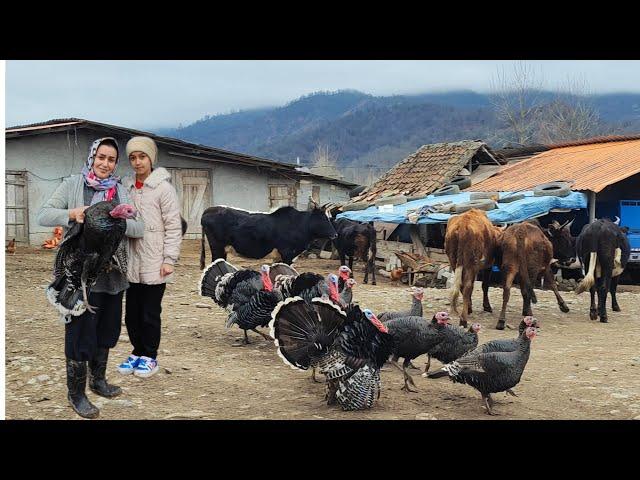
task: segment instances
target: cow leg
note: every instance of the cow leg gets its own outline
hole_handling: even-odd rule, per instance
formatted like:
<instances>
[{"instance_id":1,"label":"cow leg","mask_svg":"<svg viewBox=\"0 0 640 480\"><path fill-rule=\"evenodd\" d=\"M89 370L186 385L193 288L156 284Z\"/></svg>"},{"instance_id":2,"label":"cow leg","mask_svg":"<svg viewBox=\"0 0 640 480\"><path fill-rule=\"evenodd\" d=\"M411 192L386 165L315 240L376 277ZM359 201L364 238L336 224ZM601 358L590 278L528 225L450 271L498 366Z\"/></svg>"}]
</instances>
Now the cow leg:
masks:
<instances>
[{"instance_id":1,"label":"cow leg","mask_svg":"<svg viewBox=\"0 0 640 480\"><path fill-rule=\"evenodd\" d=\"M340 257L340 265L346 265L346 256L344 252L343 251L339 251Z\"/></svg>"},{"instance_id":2,"label":"cow leg","mask_svg":"<svg viewBox=\"0 0 640 480\"><path fill-rule=\"evenodd\" d=\"M598 313L600 318L600 322L607 323L608 319L606 309L606 302L611 283L611 272L604 272L602 277L598 289Z\"/></svg>"},{"instance_id":3,"label":"cow leg","mask_svg":"<svg viewBox=\"0 0 640 480\"><path fill-rule=\"evenodd\" d=\"M348 265L352 272L353 272L353 261L354 259L352 255L350 255L349 258L349 265Z\"/></svg>"},{"instance_id":4,"label":"cow leg","mask_svg":"<svg viewBox=\"0 0 640 480\"><path fill-rule=\"evenodd\" d=\"M545 270L544 275L545 287L550 287L553 291L560 309L561 311L565 313L569 312L569 309L565 302L561 296L558 290L557 284L554 277L549 265Z\"/></svg>"},{"instance_id":5,"label":"cow leg","mask_svg":"<svg viewBox=\"0 0 640 480\"><path fill-rule=\"evenodd\" d=\"M212 240L209 240L209 244L212 256L212 262L219 258L225 259L226 261L227 255L227 254L225 250L224 245L216 246Z\"/></svg>"},{"instance_id":6,"label":"cow leg","mask_svg":"<svg viewBox=\"0 0 640 480\"><path fill-rule=\"evenodd\" d=\"M532 316L531 301L531 290L530 286L521 279L520 286L521 292L523 299L522 316Z\"/></svg>"},{"instance_id":7,"label":"cow leg","mask_svg":"<svg viewBox=\"0 0 640 480\"><path fill-rule=\"evenodd\" d=\"M369 267L369 262L366 256L366 254L364 259L365 263L365 273L363 283L366 284L368 283Z\"/></svg>"},{"instance_id":8,"label":"cow leg","mask_svg":"<svg viewBox=\"0 0 640 480\"><path fill-rule=\"evenodd\" d=\"M492 308L489 301L488 293L491 275L491 268L490 268L483 271L482 279L483 301L483 307L484 311L492 313Z\"/></svg>"},{"instance_id":9,"label":"cow leg","mask_svg":"<svg viewBox=\"0 0 640 480\"><path fill-rule=\"evenodd\" d=\"M503 330L505 326L506 309L510 296L510 292L516 273L513 268L508 268L505 273L505 277L503 291L503 298L502 307L496 327L499 330Z\"/></svg>"},{"instance_id":10,"label":"cow leg","mask_svg":"<svg viewBox=\"0 0 640 480\"><path fill-rule=\"evenodd\" d=\"M460 321L460 326L467 327L467 319L471 301L471 297L473 289L475 277L475 272L470 271L473 269L463 270L463 285L462 289L463 299L463 306Z\"/></svg>"},{"instance_id":11,"label":"cow leg","mask_svg":"<svg viewBox=\"0 0 640 480\"><path fill-rule=\"evenodd\" d=\"M595 285L590 288L590 319L592 320L596 320L598 316L595 301L596 288Z\"/></svg>"},{"instance_id":12,"label":"cow leg","mask_svg":"<svg viewBox=\"0 0 640 480\"><path fill-rule=\"evenodd\" d=\"M611 286L610 290L612 299L612 310L618 312L622 311L621 310L618 304L616 296L617 287L619 280L620 276L619 275L614 277L611 280Z\"/></svg>"},{"instance_id":13,"label":"cow leg","mask_svg":"<svg viewBox=\"0 0 640 480\"><path fill-rule=\"evenodd\" d=\"M370 255L369 260L372 277L372 285L376 285L375 259L377 254L377 250L375 234L374 234L372 239L370 243Z\"/></svg>"}]
</instances>

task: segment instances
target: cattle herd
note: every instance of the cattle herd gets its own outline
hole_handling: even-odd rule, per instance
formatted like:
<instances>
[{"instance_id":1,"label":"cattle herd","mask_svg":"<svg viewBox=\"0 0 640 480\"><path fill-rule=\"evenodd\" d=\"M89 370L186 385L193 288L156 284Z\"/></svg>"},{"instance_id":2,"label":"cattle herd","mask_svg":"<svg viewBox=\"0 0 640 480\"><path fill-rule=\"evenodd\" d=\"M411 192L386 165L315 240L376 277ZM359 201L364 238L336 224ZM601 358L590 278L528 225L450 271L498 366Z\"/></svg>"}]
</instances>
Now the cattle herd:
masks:
<instances>
[{"instance_id":1,"label":"cattle herd","mask_svg":"<svg viewBox=\"0 0 640 480\"><path fill-rule=\"evenodd\" d=\"M613 310L619 311L616 295L618 280L628 261L630 249L626 235L615 221L600 219L584 227L577 238L570 234L571 221L561 225L555 221L545 228L536 219L500 228L493 225L484 211L473 209L449 219L444 244L453 276L451 307L459 316L460 327L448 325L448 312L439 312L430 320L422 315L422 292L413 291L411 310L376 314L352 302L352 271L354 258L365 263L365 284L370 272L375 286L376 232L371 224L363 224L345 219L335 220L321 207L314 205L308 212L301 212L291 207L282 207L270 214L253 212L222 206L207 208L201 220L203 231L200 266L205 269L205 235L211 250L213 263L205 270L199 284L199 291L229 312L228 326L236 324L245 331L252 330L275 343L280 357L293 368L317 370L327 378L327 402L339 403L345 410L369 409L380 394L380 369L390 356L395 367L399 357L404 358L405 389L414 384L407 372L411 360L422 354L442 360L444 367L428 378L448 376L451 380L473 386L481 393L487 412L491 413L491 393L511 390L520 380L538 324L533 317L532 307L537 301L534 289L540 279L553 291L561 312L570 311L558 290L552 269L553 265L568 266L579 260L586 273L575 293L591 291L590 318L607 323L606 298L611 291ZM513 283L517 280L523 297L522 318L516 340L496 340L478 346L478 323L467 330L468 319L472 312L471 296L478 274L482 278L483 310L493 312L487 295L493 266L498 266L503 276L503 300L496 329L505 329L505 313ZM331 239L340 256L342 268L326 277L312 272L298 273L290 264L317 238ZM224 260L229 251L246 258L259 259L272 255L277 263L263 266L260 272L239 270ZM270 326L272 337L255 329ZM462 309L457 305L462 295Z\"/></svg>"}]
</instances>

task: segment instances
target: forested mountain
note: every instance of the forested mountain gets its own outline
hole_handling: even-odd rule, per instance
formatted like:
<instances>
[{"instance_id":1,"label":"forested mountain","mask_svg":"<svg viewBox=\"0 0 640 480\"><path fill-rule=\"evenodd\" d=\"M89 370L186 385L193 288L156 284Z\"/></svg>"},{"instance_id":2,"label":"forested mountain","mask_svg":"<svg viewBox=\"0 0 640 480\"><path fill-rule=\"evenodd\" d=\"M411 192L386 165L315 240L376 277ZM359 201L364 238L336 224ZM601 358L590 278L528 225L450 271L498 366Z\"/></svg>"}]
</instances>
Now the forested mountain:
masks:
<instances>
[{"instance_id":1,"label":"forested mountain","mask_svg":"<svg viewBox=\"0 0 640 480\"><path fill-rule=\"evenodd\" d=\"M334 92L319 92L305 96L279 107L242 111L222 115L208 116L183 128L156 130L157 133L223 149L256 155L294 164L297 157L304 166L314 162L314 152L321 144L347 178L357 178L356 172L365 170L370 174L381 173L424 144L469 139L481 139L497 149L510 142L508 127L499 120L489 97L483 94L467 91L377 97L353 90ZM591 96L587 99L599 117L598 133L606 134L615 133L640 132L640 94L608 94ZM538 92L538 98L544 102L553 100L552 92Z\"/></svg>"}]
</instances>

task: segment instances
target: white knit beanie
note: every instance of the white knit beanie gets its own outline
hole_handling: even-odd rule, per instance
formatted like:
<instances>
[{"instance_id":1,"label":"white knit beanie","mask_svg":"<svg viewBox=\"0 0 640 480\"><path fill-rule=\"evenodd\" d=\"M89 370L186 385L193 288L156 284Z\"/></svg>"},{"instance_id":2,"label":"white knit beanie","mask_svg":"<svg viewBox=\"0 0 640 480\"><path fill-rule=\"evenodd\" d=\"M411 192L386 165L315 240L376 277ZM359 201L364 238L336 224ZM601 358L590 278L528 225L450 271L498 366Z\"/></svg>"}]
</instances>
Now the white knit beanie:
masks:
<instances>
[{"instance_id":1,"label":"white knit beanie","mask_svg":"<svg viewBox=\"0 0 640 480\"><path fill-rule=\"evenodd\" d=\"M130 139L126 146L126 154L128 158L132 152L139 151L144 152L151 160L152 165L156 164L157 158L157 146L153 139L146 137L142 136L138 136Z\"/></svg>"}]
</instances>

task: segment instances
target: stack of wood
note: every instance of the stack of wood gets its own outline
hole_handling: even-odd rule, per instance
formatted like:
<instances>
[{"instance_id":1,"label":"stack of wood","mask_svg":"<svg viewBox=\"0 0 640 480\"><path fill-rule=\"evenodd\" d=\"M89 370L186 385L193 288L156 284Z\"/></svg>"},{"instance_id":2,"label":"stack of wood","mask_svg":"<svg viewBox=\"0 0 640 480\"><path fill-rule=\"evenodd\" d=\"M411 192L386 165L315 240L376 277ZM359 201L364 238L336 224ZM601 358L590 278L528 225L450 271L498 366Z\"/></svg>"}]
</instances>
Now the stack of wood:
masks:
<instances>
[{"instance_id":1,"label":"stack of wood","mask_svg":"<svg viewBox=\"0 0 640 480\"><path fill-rule=\"evenodd\" d=\"M43 248L48 249L53 249L57 247L62 241L63 233L63 228L59 226L54 228L54 234L53 238L46 240L42 245Z\"/></svg>"},{"instance_id":2,"label":"stack of wood","mask_svg":"<svg viewBox=\"0 0 640 480\"><path fill-rule=\"evenodd\" d=\"M400 251L395 251L394 254L401 261L403 270L405 270L409 277L409 284L423 286L423 287L436 286L437 280L437 274L442 268L444 264L437 262L425 255L421 255L416 253ZM422 278L416 280L416 274L420 275Z\"/></svg>"}]
</instances>

